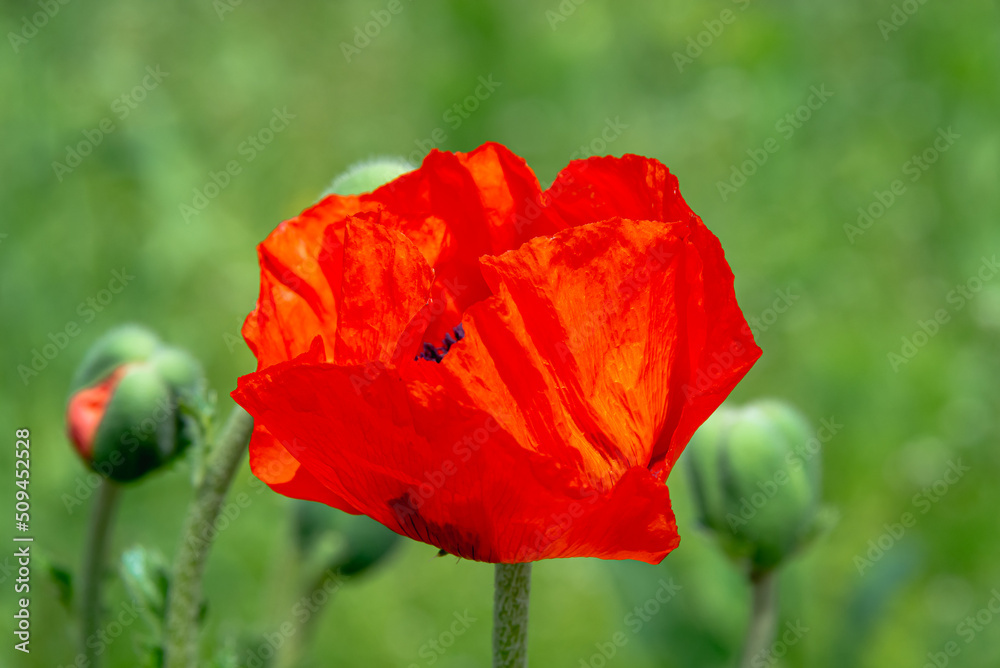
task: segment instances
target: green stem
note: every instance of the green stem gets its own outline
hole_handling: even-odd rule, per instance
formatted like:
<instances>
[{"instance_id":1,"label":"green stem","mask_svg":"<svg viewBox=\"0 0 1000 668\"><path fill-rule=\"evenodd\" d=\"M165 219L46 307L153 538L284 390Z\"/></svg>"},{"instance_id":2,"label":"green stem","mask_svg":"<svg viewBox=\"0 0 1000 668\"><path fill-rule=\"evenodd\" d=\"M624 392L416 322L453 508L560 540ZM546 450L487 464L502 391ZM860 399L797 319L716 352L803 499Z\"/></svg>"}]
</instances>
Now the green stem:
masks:
<instances>
[{"instance_id":1,"label":"green stem","mask_svg":"<svg viewBox=\"0 0 1000 668\"><path fill-rule=\"evenodd\" d=\"M527 664L527 643L531 563L505 564L496 564L495 577L493 647L493 668L525 668Z\"/></svg>"},{"instance_id":2,"label":"green stem","mask_svg":"<svg viewBox=\"0 0 1000 668\"><path fill-rule=\"evenodd\" d=\"M744 645L742 657L740 664L742 668L750 668L754 665L754 660L768 650L773 642L777 618L777 573L774 569L769 571L753 573L750 578L752 589L752 613Z\"/></svg>"},{"instance_id":3,"label":"green stem","mask_svg":"<svg viewBox=\"0 0 1000 668\"><path fill-rule=\"evenodd\" d=\"M101 591L104 578L105 562L120 488L116 482L103 477L96 488L95 504L90 519L84 556L81 589L81 640L82 652L87 659L87 665L96 668L99 664L99 657L96 653L96 644L86 642L99 630L102 608Z\"/></svg>"},{"instance_id":4,"label":"green stem","mask_svg":"<svg viewBox=\"0 0 1000 668\"><path fill-rule=\"evenodd\" d=\"M214 526L224 499L238 466L247 450L247 446L253 425L252 417L237 405L233 410L217 443L210 453L205 473L197 489L182 530L182 540L177 553L169 590L165 625L164 668L197 668L199 653L199 617L202 599L202 578L209 553L216 533Z\"/></svg>"},{"instance_id":5,"label":"green stem","mask_svg":"<svg viewBox=\"0 0 1000 668\"><path fill-rule=\"evenodd\" d=\"M304 619L298 631L287 638L278 650L274 664L275 668L294 668L300 665L303 649L308 645L314 632L322 610L334 598L333 594L322 604L317 604L312 598L315 593L325 588L332 572L334 578L340 578L340 574L324 566L316 576L312 578L309 586L303 591L302 598L310 599L314 607L313 614Z\"/></svg>"}]
</instances>

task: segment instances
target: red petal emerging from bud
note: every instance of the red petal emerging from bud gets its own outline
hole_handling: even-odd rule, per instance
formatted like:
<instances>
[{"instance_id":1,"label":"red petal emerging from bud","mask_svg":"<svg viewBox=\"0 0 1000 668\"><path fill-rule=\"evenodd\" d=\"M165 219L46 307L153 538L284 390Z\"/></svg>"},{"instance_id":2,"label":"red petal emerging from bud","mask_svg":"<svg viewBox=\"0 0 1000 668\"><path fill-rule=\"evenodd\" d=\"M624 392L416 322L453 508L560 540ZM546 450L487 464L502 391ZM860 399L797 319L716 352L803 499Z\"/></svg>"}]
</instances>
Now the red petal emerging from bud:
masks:
<instances>
[{"instance_id":1,"label":"red petal emerging from bud","mask_svg":"<svg viewBox=\"0 0 1000 668\"><path fill-rule=\"evenodd\" d=\"M66 417L69 437L77 451L85 460L91 461L94 439L103 416L114 391L130 365L122 365L102 381L94 385L81 390L72 396L68 404Z\"/></svg>"}]
</instances>

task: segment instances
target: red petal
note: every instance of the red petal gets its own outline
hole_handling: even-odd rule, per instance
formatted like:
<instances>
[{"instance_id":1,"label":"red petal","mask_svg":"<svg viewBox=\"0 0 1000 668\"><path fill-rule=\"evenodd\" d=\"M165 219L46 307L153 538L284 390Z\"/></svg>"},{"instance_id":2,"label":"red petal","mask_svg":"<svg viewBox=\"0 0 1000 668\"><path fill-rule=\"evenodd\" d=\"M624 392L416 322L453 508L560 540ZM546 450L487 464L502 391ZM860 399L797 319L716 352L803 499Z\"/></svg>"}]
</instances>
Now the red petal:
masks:
<instances>
[{"instance_id":1,"label":"red petal","mask_svg":"<svg viewBox=\"0 0 1000 668\"><path fill-rule=\"evenodd\" d=\"M568 227L617 217L635 220L648 220L666 222L689 222L695 216L680 194L677 180L661 162L630 153L620 158L610 157L596 157L571 162L560 174L544 196L547 205L561 216Z\"/></svg>"},{"instance_id":2,"label":"red petal","mask_svg":"<svg viewBox=\"0 0 1000 668\"><path fill-rule=\"evenodd\" d=\"M427 300L433 273L416 246L400 233L383 227L380 214L376 211L347 217L299 236L282 234L260 245L262 284L257 309L249 316L244 326L244 334L255 350L260 368L303 354L317 335L325 342L327 360L345 363L389 359L401 332ZM303 248L302 237L315 246L310 253Z\"/></svg>"},{"instance_id":3,"label":"red petal","mask_svg":"<svg viewBox=\"0 0 1000 668\"><path fill-rule=\"evenodd\" d=\"M417 342L424 331L415 318L425 303L433 275L425 260L413 244L400 233L377 224L378 214L369 213L349 218L341 232L340 253L319 259L330 277L341 288L331 301L331 314L338 316L339 326L334 332L313 336L311 349L295 359L298 363L317 362L332 359L346 363L370 363L365 373L377 373L393 356L404 329ZM295 457L261 425L254 433L250 446L252 468L257 476L282 494L321 501L354 513L352 506L322 487L311 475L301 470ZM310 309L290 313L282 312L273 316L267 309L259 309L258 321L264 324L262 331L284 333L290 328L292 336L312 336L310 331L302 332L302 323L293 318L315 313ZM332 240L338 229L333 225L327 227L325 239ZM341 276L333 276L330 266L340 267ZM305 344L305 338L295 341L300 350ZM291 302L303 308L304 300ZM337 248L331 240L327 248Z\"/></svg>"},{"instance_id":4,"label":"red petal","mask_svg":"<svg viewBox=\"0 0 1000 668\"><path fill-rule=\"evenodd\" d=\"M593 495L583 500L572 500L558 513L551 514L546 522L520 547L515 562L532 561L542 558L591 557L606 559L630 559L657 564L680 543L667 487L643 467L633 467L626 472L612 490L602 495Z\"/></svg>"},{"instance_id":5,"label":"red petal","mask_svg":"<svg viewBox=\"0 0 1000 668\"><path fill-rule=\"evenodd\" d=\"M446 386L451 396L464 396L481 405L504 405L526 427L520 441L540 453L551 453L561 471L574 467L588 479L617 480L629 467L654 465L668 453L671 465L695 429L719 404L760 355L734 299L731 273L716 255L717 243L704 226L616 220L577 227L550 238L537 238L513 252L483 260L484 273L497 296L467 311L466 338L445 359L442 369L454 372L454 382ZM710 387L695 387L717 355L730 355L728 367L713 371Z\"/></svg>"},{"instance_id":6,"label":"red petal","mask_svg":"<svg viewBox=\"0 0 1000 668\"><path fill-rule=\"evenodd\" d=\"M661 473L669 470L696 429L719 405L761 354L734 296L732 274L718 240L691 210L680 194L677 180L664 165L655 160L630 154L621 158L597 157L573 162L563 170L545 194L546 203L571 227L616 217L667 222L679 221L691 227L690 240L698 246L704 269L704 311L710 314L700 329L693 322L689 329L703 340L702 346L693 346L689 362L690 378L672 391L684 397L684 402L675 401L670 408L668 428L655 449L652 461L656 470Z\"/></svg>"},{"instance_id":7,"label":"red petal","mask_svg":"<svg viewBox=\"0 0 1000 668\"><path fill-rule=\"evenodd\" d=\"M463 310L489 295L478 266L478 257L515 248L535 235L555 233L562 226L541 207L541 190L536 177L524 161L499 144L488 143L467 154L431 151L419 169L402 176L371 194L370 199L385 207L385 216L417 245L436 272L432 294L437 305L425 340L437 344L459 321Z\"/></svg>"},{"instance_id":8,"label":"red petal","mask_svg":"<svg viewBox=\"0 0 1000 668\"><path fill-rule=\"evenodd\" d=\"M259 368L292 358L306 351L317 334L332 343L336 332L337 316L334 296L340 292L338 264L341 253L343 229L346 217L366 208L357 198L332 195L294 219L281 223L258 248L261 270L261 287L256 309L246 318L242 333L257 358ZM331 224L335 229L328 233Z\"/></svg>"},{"instance_id":9,"label":"red petal","mask_svg":"<svg viewBox=\"0 0 1000 668\"><path fill-rule=\"evenodd\" d=\"M250 467L255 476L269 486L272 490L289 497L320 502L353 514L360 514L351 505L333 493L306 470L266 428L255 424L251 440L250 453Z\"/></svg>"},{"instance_id":10,"label":"red petal","mask_svg":"<svg viewBox=\"0 0 1000 668\"><path fill-rule=\"evenodd\" d=\"M563 224L541 207L542 193L536 177L524 161L499 144L488 143L467 154L431 151L421 167L368 194L357 196L330 196L295 219L283 223L260 245L261 289L256 310L245 321L243 333L258 360L258 369L295 357L306 349L317 334L329 344L335 340L338 323L335 298L340 292L341 274L339 264L345 218L360 212L383 210L382 224L405 233L435 270L432 307L425 313L431 317L423 340L437 344L459 322L462 310L490 294L479 272L478 257L515 248L534 235L555 233Z\"/></svg>"},{"instance_id":11,"label":"red petal","mask_svg":"<svg viewBox=\"0 0 1000 668\"><path fill-rule=\"evenodd\" d=\"M117 386L131 365L127 364L118 367L103 380L89 387L80 390L71 397L68 404L66 418L69 438L78 452L86 461L90 461L93 449L93 442L108 404Z\"/></svg>"},{"instance_id":12,"label":"red petal","mask_svg":"<svg viewBox=\"0 0 1000 668\"><path fill-rule=\"evenodd\" d=\"M363 368L297 364L293 361L241 378L235 397L258 421L290 445L291 452L338 500L330 505L348 504L397 532L472 560L510 562L576 556L637 559L657 564L678 542L666 488L641 467L627 472L617 486L603 493L586 486L566 491L540 475L539 458L523 448L494 417L473 407L460 406L421 382L404 382L392 368L367 383L359 383Z\"/></svg>"},{"instance_id":13,"label":"red petal","mask_svg":"<svg viewBox=\"0 0 1000 668\"><path fill-rule=\"evenodd\" d=\"M327 358L340 364L361 364L372 361L387 362L391 360L401 334L427 301L434 274L416 246L401 233L376 224L380 219L379 214L365 214L348 219L344 240L340 292L337 298L339 316L334 353Z\"/></svg>"}]
</instances>

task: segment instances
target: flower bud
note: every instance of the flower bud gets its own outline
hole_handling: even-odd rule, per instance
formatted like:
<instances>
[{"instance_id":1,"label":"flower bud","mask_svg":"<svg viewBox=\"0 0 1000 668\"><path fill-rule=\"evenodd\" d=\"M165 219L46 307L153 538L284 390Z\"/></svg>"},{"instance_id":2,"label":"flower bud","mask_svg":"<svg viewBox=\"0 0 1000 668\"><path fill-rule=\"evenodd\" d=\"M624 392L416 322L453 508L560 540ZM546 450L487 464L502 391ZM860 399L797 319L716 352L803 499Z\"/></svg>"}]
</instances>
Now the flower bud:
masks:
<instances>
[{"instance_id":1,"label":"flower bud","mask_svg":"<svg viewBox=\"0 0 1000 668\"><path fill-rule=\"evenodd\" d=\"M402 158L383 157L352 165L347 171L335 178L323 195L325 197L331 194L344 195L360 194L370 192L391 181L402 174L414 170L415 167Z\"/></svg>"},{"instance_id":2,"label":"flower bud","mask_svg":"<svg viewBox=\"0 0 1000 668\"><path fill-rule=\"evenodd\" d=\"M774 568L813 536L819 524L821 481L820 458L818 451L807 448L811 433L809 422L794 408L778 400L761 400L740 408L720 408L697 432L689 444L687 461L700 522L717 534L724 548L732 557L749 560L751 569L760 572Z\"/></svg>"},{"instance_id":3,"label":"flower bud","mask_svg":"<svg viewBox=\"0 0 1000 668\"><path fill-rule=\"evenodd\" d=\"M126 363L146 360L160 344L157 337L146 328L130 324L117 327L107 333L95 342L85 355L78 368L71 383L71 395L85 387L93 386L96 382L106 378L117 368Z\"/></svg>"},{"instance_id":4,"label":"flower bud","mask_svg":"<svg viewBox=\"0 0 1000 668\"><path fill-rule=\"evenodd\" d=\"M149 330L131 325L114 329L97 341L85 357L73 380L67 410L68 435L75 448L87 464L100 474L120 482L135 480L175 459L197 436L197 418L181 410L182 403L199 408L204 404L204 375L198 362L185 352L163 346Z\"/></svg>"},{"instance_id":5,"label":"flower bud","mask_svg":"<svg viewBox=\"0 0 1000 668\"><path fill-rule=\"evenodd\" d=\"M363 515L351 515L319 503L296 500L295 505L295 525L300 552L307 555L314 552L326 553L318 558L325 563L320 567L336 569L343 576L356 575L376 564L388 555L397 542L400 536L377 522ZM335 539L324 544L326 537Z\"/></svg>"}]
</instances>

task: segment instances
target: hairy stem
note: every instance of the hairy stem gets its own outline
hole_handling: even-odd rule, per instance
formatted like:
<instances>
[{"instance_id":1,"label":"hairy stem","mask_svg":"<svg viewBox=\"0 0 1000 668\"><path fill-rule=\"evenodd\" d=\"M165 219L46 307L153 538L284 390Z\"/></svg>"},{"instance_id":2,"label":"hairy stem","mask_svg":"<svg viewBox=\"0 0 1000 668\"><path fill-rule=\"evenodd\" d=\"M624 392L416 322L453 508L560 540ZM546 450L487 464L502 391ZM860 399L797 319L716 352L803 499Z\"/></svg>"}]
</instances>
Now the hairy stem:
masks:
<instances>
[{"instance_id":1,"label":"hairy stem","mask_svg":"<svg viewBox=\"0 0 1000 668\"><path fill-rule=\"evenodd\" d=\"M215 446L210 453L204 477L197 489L182 530L182 539L176 557L168 597L165 627L164 668L196 668L198 664L199 646L199 617L202 598L202 578L209 553L216 534L214 524L238 466L247 450L247 446L253 425L252 417L237 405L233 410Z\"/></svg>"},{"instance_id":2,"label":"hairy stem","mask_svg":"<svg viewBox=\"0 0 1000 668\"><path fill-rule=\"evenodd\" d=\"M496 564L495 576L493 651L493 668L525 668L527 664L527 649L529 606L531 563L519 563L517 564Z\"/></svg>"}]
</instances>

